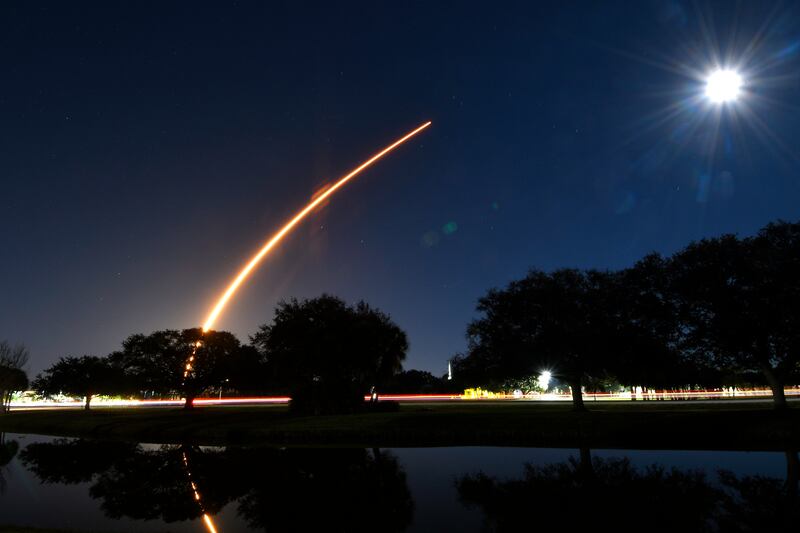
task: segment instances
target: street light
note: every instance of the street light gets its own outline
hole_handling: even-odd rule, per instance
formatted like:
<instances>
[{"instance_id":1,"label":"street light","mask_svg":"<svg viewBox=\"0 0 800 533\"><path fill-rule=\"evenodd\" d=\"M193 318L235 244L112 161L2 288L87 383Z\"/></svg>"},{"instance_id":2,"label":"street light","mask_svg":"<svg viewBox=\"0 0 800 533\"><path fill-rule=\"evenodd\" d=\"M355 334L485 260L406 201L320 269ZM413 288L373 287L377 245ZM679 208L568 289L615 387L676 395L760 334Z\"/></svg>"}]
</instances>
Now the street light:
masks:
<instances>
[{"instance_id":1,"label":"street light","mask_svg":"<svg viewBox=\"0 0 800 533\"><path fill-rule=\"evenodd\" d=\"M550 381L552 377L552 373L548 370L544 370L537 378L537 384L542 390L547 391Z\"/></svg>"}]
</instances>

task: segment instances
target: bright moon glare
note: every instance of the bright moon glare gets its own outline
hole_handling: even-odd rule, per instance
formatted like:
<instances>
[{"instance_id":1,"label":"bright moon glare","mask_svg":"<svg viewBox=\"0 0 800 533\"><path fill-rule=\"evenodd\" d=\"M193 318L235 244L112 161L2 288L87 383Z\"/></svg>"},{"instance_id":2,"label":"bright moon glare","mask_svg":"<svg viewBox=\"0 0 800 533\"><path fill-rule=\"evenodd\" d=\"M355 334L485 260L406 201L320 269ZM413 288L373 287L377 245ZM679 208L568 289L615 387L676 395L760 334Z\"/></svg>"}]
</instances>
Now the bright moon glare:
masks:
<instances>
[{"instance_id":1,"label":"bright moon glare","mask_svg":"<svg viewBox=\"0 0 800 533\"><path fill-rule=\"evenodd\" d=\"M742 78L736 71L720 69L715 71L708 77L705 92L706 96L714 103L722 103L736 100L739 94L742 83Z\"/></svg>"}]
</instances>

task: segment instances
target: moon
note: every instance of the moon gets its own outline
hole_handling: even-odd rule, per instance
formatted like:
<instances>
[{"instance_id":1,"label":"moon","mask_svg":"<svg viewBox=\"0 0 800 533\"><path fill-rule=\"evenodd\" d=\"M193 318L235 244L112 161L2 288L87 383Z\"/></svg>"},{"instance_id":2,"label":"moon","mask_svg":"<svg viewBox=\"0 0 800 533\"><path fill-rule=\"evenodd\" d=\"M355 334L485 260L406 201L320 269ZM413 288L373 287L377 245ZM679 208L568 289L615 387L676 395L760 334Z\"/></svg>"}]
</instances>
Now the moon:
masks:
<instances>
[{"instance_id":1,"label":"moon","mask_svg":"<svg viewBox=\"0 0 800 533\"><path fill-rule=\"evenodd\" d=\"M705 92L707 98L712 102L718 104L735 101L739 97L743 83L742 76L734 70L726 69L718 69L710 74L707 78Z\"/></svg>"}]
</instances>

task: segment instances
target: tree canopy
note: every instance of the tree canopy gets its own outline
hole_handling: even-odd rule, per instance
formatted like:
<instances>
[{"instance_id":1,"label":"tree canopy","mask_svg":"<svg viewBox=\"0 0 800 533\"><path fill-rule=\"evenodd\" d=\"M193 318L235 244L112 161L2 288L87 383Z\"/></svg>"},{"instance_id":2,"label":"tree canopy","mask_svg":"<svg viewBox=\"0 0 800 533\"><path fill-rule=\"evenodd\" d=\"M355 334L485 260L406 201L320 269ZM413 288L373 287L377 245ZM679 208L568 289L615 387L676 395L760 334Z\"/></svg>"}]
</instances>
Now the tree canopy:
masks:
<instances>
[{"instance_id":1,"label":"tree canopy","mask_svg":"<svg viewBox=\"0 0 800 533\"><path fill-rule=\"evenodd\" d=\"M187 407L203 392L275 393L291 395L293 411L308 413L359 411L365 395L391 389L395 392L443 391L460 385L503 386L532 383L540 372L549 371L558 383L569 384L576 409L583 408L582 388L606 390L622 385L661 388L686 388L746 382L770 385L776 408L787 408L783 387L800 376L800 228L800 223L773 222L751 237L724 235L695 242L667 257L652 253L628 268L616 271L561 269L550 272L534 269L502 288L489 290L477 303L478 317L467 326L468 353L452 358L454 381L446 381L420 371L401 373L408 346L406 334L386 314L362 301L351 305L334 296L279 302L272 321L262 325L245 346L230 332L168 329L127 337L120 350L103 359L88 356L63 358L35 380L34 388L49 395L58 392L87 397L87 409L93 395L103 393L185 397ZM26 388L27 349L0 341L0 393L5 410L13 392Z\"/></svg>"},{"instance_id":2,"label":"tree canopy","mask_svg":"<svg viewBox=\"0 0 800 533\"><path fill-rule=\"evenodd\" d=\"M285 383L292 397L292 409L303 412L350 411L357 410L372 387L380 387L401 370L408 346L406 335L387 315L361 301L352 306L333 296L324 295L313 299L284 301L279 303L272 322L261 326L250 342L263 354L269 372L277 382Z\"/></svg>"},{"instance_id":3,"label":"tree canopy","mask_svg":"<svg viewBox=\"0 0 800 533\"><path fill-rule=\"evenodd\" d=\"M667 258L652 253L629 268L617 272L565 269L548 272L532 269L525 278L511 282L505 289L491 289L476 305L481 316L467 327L468 353L454 359L455 375L501 382L548 370L571 386L576 407L581 407L580 385L607 375L622 384L664 387L719 386L724 380L761 375L771 388L776 408L786 408L784 389L788 379L797 377L800 366L800 306L800 223L776 222L768 225L752 238L727 235L694 242Z\"/></svg>"},{"instance_id":4,"label":"tree canopy","mask_svg":"<svg viewBox=\"0 0 800 533\"><path fill-rule=\"evenodd\" d=\"M242 353L242 345L233 334L223 331L203 331L199 327L181 330L159 330L148 335L140 334L132 335L123 342L122 350L111 355L111 360L123 369L131 386L144 393L151 392L162 394L182 394L186 399L186 406L191 407L193 399L209 387L222 385L231 374L234 361L240 361L248 355ZM184 371L192 353L195 357L188 376L184 379Z\"/></svg>"},{"instance_id":5,"label":"tree canopy","mask_svg":"<svg viewBox=\"0 0 800 533\"><path fill-rule=\"evenodd\" d=\"M89 411L92 398L98 394L113 394L119 391L122 386L123 376L121 369L112 365L108 359L87 355L79 357L64 357L47 369L35 379L32 385L34 389L42 395L51 396L57 394L63 394L73 396L80 396L85 398L85 409Z\"/></svg>"},{"instance_id":6,"label":"tree canopy","mask_svg":"<svg viewBox=\"0 0 800 533\"><path fill-rule=\"evenodd\" d=\"M800 289L800 224L780 222L767 225L755 237L744 238L728 235L693 243L673 256L670 264L673 292L677 300L683 329L682 348L687 357L699 364L711 364L718 368L741 372L753 371L762 373L773 392L776 408L786 408L784 389L787 377L796 373L800 359L800 309L797 305Z\"/></svg>"},{"instance_id":7,"label":"tree canopy","mask_svg":"<svg viewBox=\"0 0 800 533\"><path fill-rule=\"evenodd\" d=\"M29 358L29 353L27 349L24 345L20 344L13 346L6 341L0 341L0 413L8 412L12 396L16 392L25 390L28 386L28 378L26 373L23 368L26 364Z\"/></svg>"},{"instance_id":8,"label":"tree canopy","mask_svg":"<svg viewBox=\"0 0 800 533\"><path fill-rule=\"evenodd\" d=\"M568 383L573 391L573 402L577 409L583 408L581 386L588 376L600 374L615 356L619 346L619 321L615 319L617 311L613 303L614 276L609 272L562 269L549 273L532 269L525 278L512 282L503 290L491 290L479 300L477 309L483 315L468 326L469 364L477 367L487 376L499 379L519 377L548 370Z\"/></svg>"},{"instance_id":9,"label":"tree canopy","mask_svg":"<svg viewBox=\"0 0 800 533\"><path fill-rule=\"evenodd\" d=\"M386 385L387 389L394 393L410 394L433 393L442 392L446 384L444 379L435 376L429 372L413 369L400 372L393 376Z\"/></svg>"}]
</instances>

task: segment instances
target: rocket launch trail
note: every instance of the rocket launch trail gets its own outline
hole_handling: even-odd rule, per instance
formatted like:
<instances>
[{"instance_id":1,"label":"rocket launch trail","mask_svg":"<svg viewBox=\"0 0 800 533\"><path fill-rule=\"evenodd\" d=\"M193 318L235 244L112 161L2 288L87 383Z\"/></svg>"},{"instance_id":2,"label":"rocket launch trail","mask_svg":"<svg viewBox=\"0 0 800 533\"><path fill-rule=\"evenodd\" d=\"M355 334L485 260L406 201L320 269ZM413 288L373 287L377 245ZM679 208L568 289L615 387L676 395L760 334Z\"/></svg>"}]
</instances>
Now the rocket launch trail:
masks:
<instances>
[{"instance_id":1,"label":"rocket launch trail","mask_svg":"<svg viewBox=\"0 0 800 533\"><path fill-rule=\"evenodd\" d=\"M231 282L219 298L207 317L203 326L203 332L210 330L230 300L239 288L268 253L308 215L319 205L331 196L348 182L390 152L410 139L431 125L430 120L405 135L376 153L340 179L322 193L315 197L292 218L281 227L246 264Z\"/></svg>"}]
</instances>

